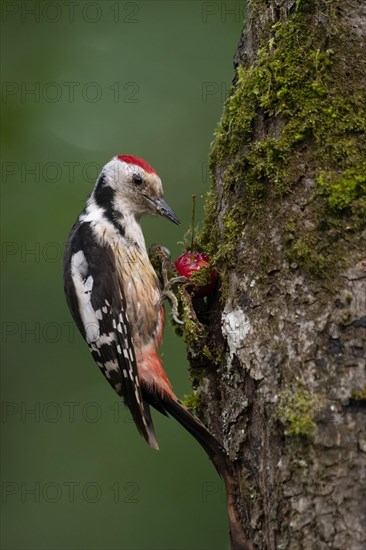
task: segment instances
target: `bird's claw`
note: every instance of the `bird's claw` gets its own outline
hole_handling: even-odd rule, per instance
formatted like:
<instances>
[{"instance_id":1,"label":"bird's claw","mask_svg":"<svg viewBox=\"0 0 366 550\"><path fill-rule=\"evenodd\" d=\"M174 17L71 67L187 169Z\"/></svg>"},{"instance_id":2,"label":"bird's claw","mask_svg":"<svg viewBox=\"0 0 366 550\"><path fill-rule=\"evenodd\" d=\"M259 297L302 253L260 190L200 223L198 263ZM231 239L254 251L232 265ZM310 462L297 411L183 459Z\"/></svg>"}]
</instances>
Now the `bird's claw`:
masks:
<instances>
[{"instance_id":1,"label":"bird's claw","mask_svg":"<svg viewBox=\"0 0 366 550\"><path fill-rule=\"evenodd\" d=\"M188 282L189 280L187 277L183 276L177 276L165 281L164 291L170 291L171 288L176 284L182 284Z\"/></svg>"},{"instance_id":2,"label":"bird's claw","mask_svg":"<svg viewBox=\"0 0 366 550\"><path fill-rule=\"evenodd\" d=\"M171 290L163 290L162 294L162 298L160 300L158 304L159 309L162 305L165 298L169 301L171 308L171 312L173 320L178 324L184 324L184 322L179 319L178 314L178 301L176 297Z\"/></svg>"},{"instance_id":3,"label":"bird's claw","mask_svg":"<svg viewBox=\"0 0 366 550\"><path fill-rule=\"evenodd\" d=\"M172 312L172 317L174 321L178 324L182 325L185 323L182 321L175 315L173 311Z\"/></svg>"},{"instance_id":4,"label":"bird's claw","mask_svg":"<svg viewBox=\"0 0 366 550\"><path fill-rule=\"evenodd\" d=\"M158 310L161 308L165 298L169 301L171 308L172 319L178 324L182 325L185 323L178 318L178 301L171 289L176 284L185 284L189 279L183 276L175 276L169 279L169 275L168 274L172 266L170 259L170 253L168 249L159 245L154 245L155 253L158 253L158 257L161 265L161 273L163 284L162 296L157 305Z\"/></svg>"}]
</instances>

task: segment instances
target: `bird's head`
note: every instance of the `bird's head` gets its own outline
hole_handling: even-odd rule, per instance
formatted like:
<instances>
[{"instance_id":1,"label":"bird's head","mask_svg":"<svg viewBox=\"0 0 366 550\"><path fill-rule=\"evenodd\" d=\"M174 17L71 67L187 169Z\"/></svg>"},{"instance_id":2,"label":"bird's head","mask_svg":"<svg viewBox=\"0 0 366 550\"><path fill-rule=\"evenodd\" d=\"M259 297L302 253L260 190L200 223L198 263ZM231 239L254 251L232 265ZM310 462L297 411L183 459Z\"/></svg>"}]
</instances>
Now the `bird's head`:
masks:
<instances>
[{"instance_id":1,"label":"bird's head","mask_svg":"<svg viewBox=\"0 0 366 550\"><path fill-rule=\"evenodd\" d=\"M120 155L115 157L104 166L94 189L92 196L96 203L101 207L123 215L128 212L138 219L145 214L164 216L176 224L180 223L170 206L165 202L161 180L155 171L147 162L140 158L128 155Z\"/></svg>"}]
</instances>

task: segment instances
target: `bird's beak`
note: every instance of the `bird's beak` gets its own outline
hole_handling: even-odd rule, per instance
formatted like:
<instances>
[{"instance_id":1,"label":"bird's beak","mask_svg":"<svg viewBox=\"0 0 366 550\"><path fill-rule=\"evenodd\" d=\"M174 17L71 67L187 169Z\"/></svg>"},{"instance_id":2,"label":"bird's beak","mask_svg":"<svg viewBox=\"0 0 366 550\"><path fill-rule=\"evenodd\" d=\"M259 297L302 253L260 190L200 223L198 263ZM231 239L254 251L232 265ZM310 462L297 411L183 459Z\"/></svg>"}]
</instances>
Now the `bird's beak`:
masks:
<instances>
[{"instance_id":1,"label":"bird's beak","mask_svg":"<svg viewBox=\"0 0 366 550\"><path fill-rule=\"evenodd\" d=\"M161 215L167 218L174 223L178 225L180 225L180 221L179 220L175 215L173 211L170 206L166 203L164 199L161 198L154 201L156 206L157 212Z\"/></svg>"}]
</instances>

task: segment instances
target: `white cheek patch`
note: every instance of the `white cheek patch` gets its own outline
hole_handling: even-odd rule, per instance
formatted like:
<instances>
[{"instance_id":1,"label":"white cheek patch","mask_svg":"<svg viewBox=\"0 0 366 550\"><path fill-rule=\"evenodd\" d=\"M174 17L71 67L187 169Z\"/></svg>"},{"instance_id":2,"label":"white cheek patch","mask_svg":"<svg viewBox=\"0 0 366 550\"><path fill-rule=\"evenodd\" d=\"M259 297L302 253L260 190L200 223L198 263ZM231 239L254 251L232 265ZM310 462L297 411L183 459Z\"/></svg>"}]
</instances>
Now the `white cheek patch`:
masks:
<instances>
[{"instance_id":1,"label":"white cheek patch","mask_svg":"<svg viewBox=\"0 0 366 550\"><path fill-rule=\"evenodd\" d=\"M98 316L91 304L91 294L94 282L92 276L90 275L85 279L88 272L88 265L84 253L80 250L71 257L71 274L75 289L79 305L79 311L84 327L86 335L86 340L88 343L95 342L100 336Z\"/></svg>"}]
</instances>

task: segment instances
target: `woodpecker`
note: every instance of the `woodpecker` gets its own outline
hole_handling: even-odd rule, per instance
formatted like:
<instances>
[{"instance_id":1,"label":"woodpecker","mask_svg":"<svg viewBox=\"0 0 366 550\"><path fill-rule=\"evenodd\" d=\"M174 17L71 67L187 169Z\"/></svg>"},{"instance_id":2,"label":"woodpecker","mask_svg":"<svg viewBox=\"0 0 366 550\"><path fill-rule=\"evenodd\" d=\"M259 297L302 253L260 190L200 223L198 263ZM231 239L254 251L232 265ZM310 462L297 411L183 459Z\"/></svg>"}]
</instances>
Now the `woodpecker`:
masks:
<instances>
[{"instance_id":1,"label":"woodpecker","mask_svg":"<svg viewBox=\"0 0 366 550\"><path fill-rule=\"evenodd\" d=\"M107 380L129 408L138 430L152 448L159 449L150 412L150 405L165 415L171 414L198 440L212 458L215 454L225 452L221 445L195 416L188 411L175 394L158 355L158 347L162 341L165 318L164 308L162 304L163 290L149 258L139 220L144 214L161 215L176 224L181 223L164 199L161 180L154 169L145 161L135 156L118 155L105 165L88 200L87 205L72 228L66 248L64 260L64 283L67 302L75 322L88 345L95 361Z\"/></svg>"},{"instance_id":2,"label":"woodpecker","mask_svg":"<svg viewBox=\"0 0 366 550\"><path fill-rule=\"evenodd\" d=\"M227 502L232 548L236 550L253 549L242 528L235 502L236 481L233 467L224 448L197 417L192 414L175 395L158 354L158 348L162 341L165 318L163 302L164 295L169 296L170 289L163 289L149 259L139 219L145 214L161 215L176 224L180 223L170 206L165 202L161 180L154 169L145 161L135 156L118 155L105 165L87 202L86 208L80 215L70 233L64 256L64 285L67 302L75 322L88 345L94 360L105 377L130 410L138 431L152 448L159 449L150 410L150 405L163 414L172 416L199 442L224 480L227 493ZM164 285L170 286L165 277Z\"/></svg>"}]
</instances>

